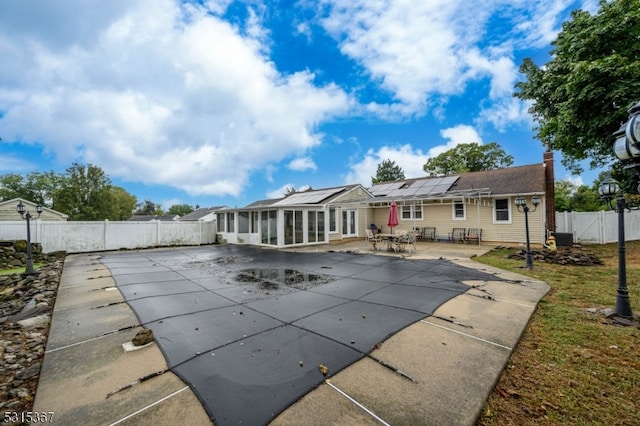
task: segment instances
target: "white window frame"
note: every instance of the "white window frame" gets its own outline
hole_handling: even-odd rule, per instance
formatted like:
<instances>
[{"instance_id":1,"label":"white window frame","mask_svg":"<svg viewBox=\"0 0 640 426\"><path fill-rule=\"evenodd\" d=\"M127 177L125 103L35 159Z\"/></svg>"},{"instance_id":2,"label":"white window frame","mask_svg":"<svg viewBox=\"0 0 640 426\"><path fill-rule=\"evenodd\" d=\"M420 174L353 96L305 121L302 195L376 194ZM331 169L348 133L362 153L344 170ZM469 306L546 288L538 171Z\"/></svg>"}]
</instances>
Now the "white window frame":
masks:
<instances>
[{"instance_id":1,"label":"white window frame","mask_svg":"<svg viewBox=\"0 0 640 426\"><path fill-rule=\"evenodd\" d=\"M328 213L328 218L327 218L329 226L329 233L331 234L335 234L339 233L338 224L338 208L330 207Z\"/></svg>"},{"instance_id":2,"label":"white window frame","mask_svg":"<svg viewBox=\"0 0 640 426\"><path fill-rule=\"evenodd\" d=\"M452 220L455 220L462 221L466 220L466 211L467 211L466 207L466 203L462 200L460 201L453 201L452 206ZM456 216L457 209L456 206L461 204L462 208L462 217Z\"/></svg>"},{"instance_id":3,"label":"white window frame","mask_svg":"<svg viewBox=\"0 0 640 426\"><path fill-rule=\"evenodd\" d=\"M399 206L399 216L400 220L409 220L413 221L418 220L423 220L424 215L423 208L422 204L403 204ZM409 217L404 217L405 208L408 208Z\"/></svg>"},{"instance_id":4,"label":"white window frame","mask_svg":"<svg viewBox=\"0 0 640 426\"><path fill-rule=\"evenodd\" d=\"M503 198L495 198L493 204L493 224L511 224L512 222L513 213L512 208L511 197L507 197ZM497 220L497 201L506 201L507 205L508 219L506 220Z\"/></svg>"}]
</instances>

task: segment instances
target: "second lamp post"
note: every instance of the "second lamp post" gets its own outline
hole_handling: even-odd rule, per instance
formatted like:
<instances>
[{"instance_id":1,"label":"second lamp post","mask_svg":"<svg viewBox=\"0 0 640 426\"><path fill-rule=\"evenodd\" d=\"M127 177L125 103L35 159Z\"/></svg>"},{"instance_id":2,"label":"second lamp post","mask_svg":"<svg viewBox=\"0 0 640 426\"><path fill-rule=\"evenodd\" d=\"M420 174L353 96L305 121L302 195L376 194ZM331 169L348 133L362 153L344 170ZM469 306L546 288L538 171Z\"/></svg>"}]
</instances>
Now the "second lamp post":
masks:
<instances>
[{"instance_id":1,"label":"second lamp post","mask_svg":"<svg viewBox=\"0 0 640 426\"><path fill-rule=\"evenodd\" d=\"M537 195L533 195L531 201L533 205L533 209L530 209L527 204L524 196L518 195L515 200L515 204L519 212L523 212L525 215L526 248L526 261L525 266L528 270L533 268L533 262L530 245L529 225L528 218L528 213L536 211L538 204L539 206L540 200Z\"/></svg>"},{"instance_id":2,"label":"second lamp post","mask_svg":"<svg viewBox=\"0 0 640 426\"><path fill-rule=\"evenodd\" d=\"M27 209L25 205L20 201L16 208L21 217L26 219L27 229L27 262L25 274L31 275L35 273L35 270L33 264L31 243L30 232L30 221L32 217L31 213ZM37 205L36 208L39 217L43 210L42 205Z\"/></svg>"}]
</instances>

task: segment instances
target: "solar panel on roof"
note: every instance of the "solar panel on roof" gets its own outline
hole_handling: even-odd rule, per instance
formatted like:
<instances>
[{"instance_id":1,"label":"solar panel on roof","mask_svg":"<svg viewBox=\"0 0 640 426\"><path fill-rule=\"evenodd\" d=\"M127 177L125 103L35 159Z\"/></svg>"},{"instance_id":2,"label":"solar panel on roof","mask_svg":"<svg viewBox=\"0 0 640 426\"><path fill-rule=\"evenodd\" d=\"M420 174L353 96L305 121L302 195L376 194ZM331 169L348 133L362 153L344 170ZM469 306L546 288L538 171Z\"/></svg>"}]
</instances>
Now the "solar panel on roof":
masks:
<instances>
[{"instance_id":1,"label":"solar panel on roof","mask_svg":"<svg viewBox=\"0 0 640 426\"><path fill-rule=\"evenodd\" d=\"M327 198L345 189L345 187L339 187L341 188L336 188L321 190L306 192L295 193L273 204L275 205L287 205L310 204L318 203Z\"/></svg>"},{"instance_id":2,"label":"solar panel on roof","mask_svg":"<svg viewBox=\"0 0 640 426\"><path fill-rule=\"evenodd\" d=\"M379 196L388 195L392 191L404 185L406 183L403 181L399 182L384 183L375 185L371 188L371 193L375 196Z\"/></svg>"}]
</instances>

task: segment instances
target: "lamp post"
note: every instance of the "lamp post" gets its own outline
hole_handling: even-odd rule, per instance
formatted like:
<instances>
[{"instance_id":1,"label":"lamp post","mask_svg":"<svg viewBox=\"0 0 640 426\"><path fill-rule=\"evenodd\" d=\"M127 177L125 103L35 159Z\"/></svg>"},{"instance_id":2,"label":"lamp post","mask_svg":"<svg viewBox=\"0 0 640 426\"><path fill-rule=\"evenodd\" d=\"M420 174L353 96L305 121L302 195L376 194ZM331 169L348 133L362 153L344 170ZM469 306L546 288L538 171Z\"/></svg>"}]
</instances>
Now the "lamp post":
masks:
<instances>
[{"instance_id":1,"label":"lamp post","mask_svg":"<svg viewBox=\"0 0 640 426\"><path fill-rule=\"evenodd\" d=\"M615 313L618 315L625 318L633 318L626 278L625 239L624 216L624 210L629 208L627 208L623 194L617 182L609 177L602 182L599 191L600 195L604 198L611 209L615 210L618 215L618 282ZM614 196L616 200L615 206L613 203Z\"/></svg>"},{"instance_id":2,"label":"lamp post","mask_svg":"<svg viewBox=\"0 0 640 426\"><path fill-rule=\"evenodd\" d=\"M25 273L29 275L36 273L33 266L32 251L31 247L30 226L30 221L32 217L31 213L27 210L25 205L20 201L16 208L20 214L22 218L26 219L27 229L27 263ZM42 206L38 204L36 207L37 212L39 217L43 210Z\"/></svg>"},{"instance_id":3,"label":"lamp post","mask_svg":"<svg viewBox=\"0 0 640 426\"><path fill-rule=\"evenodd\" d=\"M534 207L531 210L527 205L525 197L521 195L518 195L515 200L515 204L519 212L523 212L525 215L526 248L526 261L525 266L528 270L533 268L533 262L530 245L529 225L528 218L528 213L536 211L540 201L539 197L537 195L533 195L531 201Z\"/></svg>"}]
</instances>

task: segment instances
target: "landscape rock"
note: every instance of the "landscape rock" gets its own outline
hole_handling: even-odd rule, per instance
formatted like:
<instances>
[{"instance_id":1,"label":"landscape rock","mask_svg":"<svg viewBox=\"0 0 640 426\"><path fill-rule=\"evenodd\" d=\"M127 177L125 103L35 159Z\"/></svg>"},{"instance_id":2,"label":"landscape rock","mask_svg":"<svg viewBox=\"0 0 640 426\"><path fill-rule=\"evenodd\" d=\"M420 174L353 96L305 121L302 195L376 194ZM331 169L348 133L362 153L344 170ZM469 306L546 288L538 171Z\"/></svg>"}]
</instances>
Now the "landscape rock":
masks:
<instances>
[{"instance_id":1,"label":"landscape rock","mask_svg":"<svg viewBox=\"0 0 640 426\"><path fill-rule=\"evenodd\" d=\"M54 305L65 257L60 253L44 266L38 269L35 274L26 276L22 274L0 275L0 409L26 413L32 409L33 399L36 393L41 364L49 331L51 307ZM2 256L6 253L13 253L6 246L0 252L0 266L2 262Z\"/></svg>"},{"instance_id":2,"label":"landscape rock","mask_svg":"<svg viewBox=\"0 0 640 426\"><path fill-rule=\"evenodd\" d=\"M150 329L144 329L142 330L141 330L136 334L132 340L133 345L136 346L142 346L147 344L153 341L153 331Z\"/></svg>"}]
</instances>

